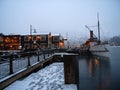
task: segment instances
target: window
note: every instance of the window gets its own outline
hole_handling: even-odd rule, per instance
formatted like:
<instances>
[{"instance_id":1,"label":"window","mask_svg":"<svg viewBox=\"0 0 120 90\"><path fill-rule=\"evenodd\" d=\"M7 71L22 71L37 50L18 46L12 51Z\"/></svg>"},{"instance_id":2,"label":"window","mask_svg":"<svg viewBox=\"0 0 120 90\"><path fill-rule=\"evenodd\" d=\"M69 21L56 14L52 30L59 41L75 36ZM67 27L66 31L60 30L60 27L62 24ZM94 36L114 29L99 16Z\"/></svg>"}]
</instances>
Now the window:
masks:
<instances>
[{"instance_id":1,"label":"window","mask_svg":"<svg viewBox=\"0 0 120 90\"><path fill-rule=\"evenodd\" d=\"M53 41L59 41L59 36L54 36L53 39Z\"/></svg>"},{"instance_id":2,"label":"window","mask_svg":"<svg viewBox=\"0 0 120 90\"><path fill-rule=\"evenodd\" d=\"M41 41L46 41L46 35L42 35L41 37Z\"/></svg>"},{"instance_id":3,"label":"window","mask_svg":"<svg viewBox=\"0 0 120 90\"><path fill-rule=\"evenodd\" d=\"M4 41L3 40L3 37L0 37L0 42Z\"/></svg>"},{"instance_id":4,"label":"window","mask_svg":"<svg viewBox=\"0 0 120 90\"><path fill-rule=\"evenodd\" d=\"M37 41L40 41L41 39L41 37L39 36L37 36Z\"/></svg>"},{"instance_id":5,"label":"window","mask_svg":"<svg viewBox=\"0 0 120 90\"><path fill-rule=\"evenodd\" d=\"M37 40L36 39L36 36L33 36L33 41Z\"/></svg>"},{"instance_id":6,"label":"window","mask_svg":"<svg viewBox=\"0 0 120 90\"><path fill-rule=\"evenodd\" d=\"M24 36L24 41L28 41L28 36Z\"/></svg>"}]
</instances>

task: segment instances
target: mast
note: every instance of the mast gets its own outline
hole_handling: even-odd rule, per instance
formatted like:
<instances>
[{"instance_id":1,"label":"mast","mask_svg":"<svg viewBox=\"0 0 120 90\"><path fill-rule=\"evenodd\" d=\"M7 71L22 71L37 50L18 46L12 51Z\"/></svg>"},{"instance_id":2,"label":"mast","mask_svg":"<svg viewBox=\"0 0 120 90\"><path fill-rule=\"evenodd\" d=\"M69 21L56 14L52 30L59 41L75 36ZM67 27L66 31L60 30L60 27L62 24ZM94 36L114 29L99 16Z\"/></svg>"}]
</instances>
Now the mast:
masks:
<instances>
[{"instance_id":1,"label":"mast","mask_svg":"<svg viewBox=\"0 0 120 90\"><path fill-rule=\"evenodd\" d=\"M97 13L98 25L98 41L100 45L100 28L99 17L99 13Z\"/></svg>"}]
</instances>

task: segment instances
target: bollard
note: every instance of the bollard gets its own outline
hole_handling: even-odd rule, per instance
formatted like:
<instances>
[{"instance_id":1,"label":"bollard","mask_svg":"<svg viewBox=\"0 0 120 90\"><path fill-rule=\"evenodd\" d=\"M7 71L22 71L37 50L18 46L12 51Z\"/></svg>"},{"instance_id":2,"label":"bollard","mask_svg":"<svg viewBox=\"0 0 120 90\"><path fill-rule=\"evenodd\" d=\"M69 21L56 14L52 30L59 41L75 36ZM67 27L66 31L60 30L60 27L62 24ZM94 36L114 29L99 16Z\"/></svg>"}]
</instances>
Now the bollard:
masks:
<instances>
[{"instance_id":1,"label":"bollard","mask_svg":"<svg viewBox=\"0 0 120 90\"><path fill-rule=\"evenodd\" d=\"M10 71L9 74L13 74L13 54L11 54L10 57L10 63L9 61L10 65L9 64L10 68L9 66Z\"/></svg>"},{"instance_id":2,"label":"bollard","mask_svg":"<svg viewBox=\"0 0 120 90\"><path fill-rule=\"evenodd\" d=\"M76 82L77 77L75 76L77 76L76 73L77 75L76 68L76 60L75 60L77 55L73 54L69 54L67 55L63 55L64 67L64 74L65 80L65 84L76 84L77 80Z\"/></svg>"}]
</instances>

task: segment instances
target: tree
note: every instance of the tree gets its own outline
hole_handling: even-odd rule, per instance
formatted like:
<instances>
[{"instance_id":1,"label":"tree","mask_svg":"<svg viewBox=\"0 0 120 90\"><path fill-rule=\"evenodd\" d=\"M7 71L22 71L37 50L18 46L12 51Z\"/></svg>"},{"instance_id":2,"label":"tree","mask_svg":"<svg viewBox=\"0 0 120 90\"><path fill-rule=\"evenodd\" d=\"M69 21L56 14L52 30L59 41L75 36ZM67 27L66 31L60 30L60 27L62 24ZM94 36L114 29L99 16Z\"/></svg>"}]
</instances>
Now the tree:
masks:
<instances>
[{"instance_id":1,"label":"tree","mask_svg":"<svg viewBox=\"0 0 120 90\"><path fill-rule=\"evenodd\" d=\"M120 46L120 34L119 36L115 36L110 39L110 45Z\"/></svg>"}]
</instances>

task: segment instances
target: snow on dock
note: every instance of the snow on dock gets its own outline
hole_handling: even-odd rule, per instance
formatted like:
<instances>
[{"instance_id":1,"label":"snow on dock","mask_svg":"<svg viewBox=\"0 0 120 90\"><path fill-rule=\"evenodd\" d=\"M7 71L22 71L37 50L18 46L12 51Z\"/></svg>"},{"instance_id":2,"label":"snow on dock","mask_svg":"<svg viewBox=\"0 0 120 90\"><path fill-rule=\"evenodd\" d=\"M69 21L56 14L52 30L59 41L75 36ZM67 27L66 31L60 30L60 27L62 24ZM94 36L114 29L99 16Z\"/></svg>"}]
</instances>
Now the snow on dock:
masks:
<instances>
[{"instance_id":1,"label":"snow on dock","mask_svg":"<svg viewBox=\"0 0 120 90\"><path fill-rule=\"evenodd\" d=\"M64 72L63 63L54 63L42 69L35 73L33 73L27 77L23 79L19 80L18 80L4 89L5 90L77 90L77 88L75 84L64 84Z\"/></svg>"}]
</instances>

